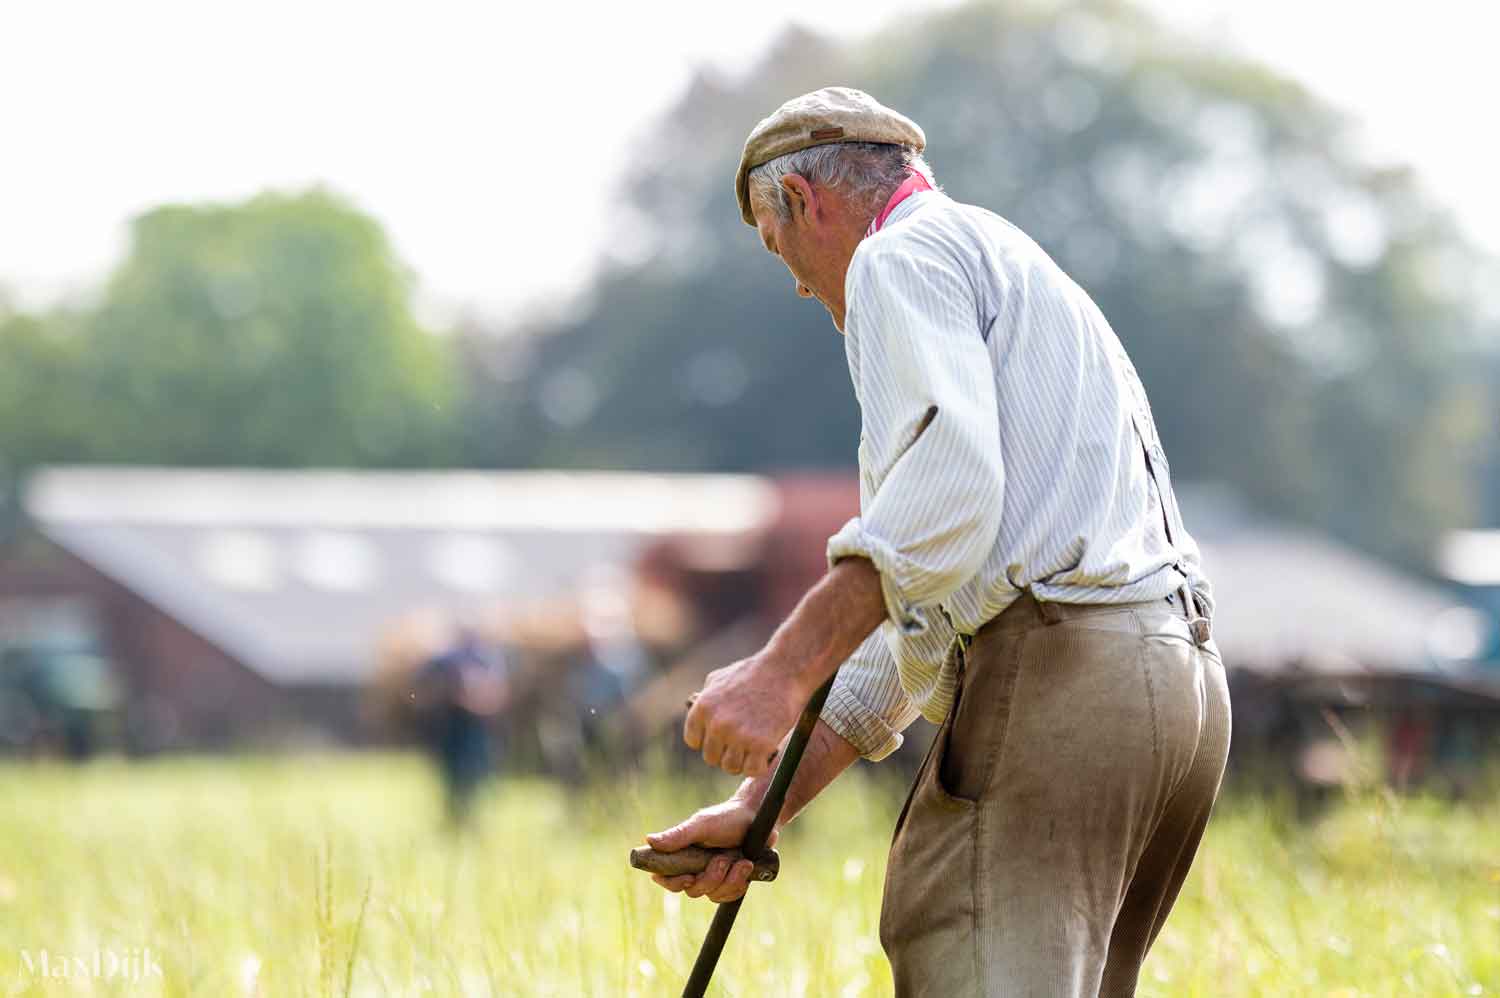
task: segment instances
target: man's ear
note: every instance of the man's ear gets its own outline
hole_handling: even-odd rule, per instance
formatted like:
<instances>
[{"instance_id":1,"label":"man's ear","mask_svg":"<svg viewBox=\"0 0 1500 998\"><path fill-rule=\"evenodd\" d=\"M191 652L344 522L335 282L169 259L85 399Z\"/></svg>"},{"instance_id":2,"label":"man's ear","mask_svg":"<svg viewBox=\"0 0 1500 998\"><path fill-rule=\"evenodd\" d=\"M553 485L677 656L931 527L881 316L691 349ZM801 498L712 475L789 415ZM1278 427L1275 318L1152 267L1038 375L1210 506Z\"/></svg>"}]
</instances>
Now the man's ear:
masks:
<instances>
[{"instance_id":1,"label":"man's ear","mask_svg":"<svg viewBox=\"0 0 1500 998\"><path fill-rule=\"evenodd\" d=\"M781 181L793 219L806 223L811 221L817 210L816 196L810 183L803 177L797 174L786 174Z\"/></svg>"}]
</instances>

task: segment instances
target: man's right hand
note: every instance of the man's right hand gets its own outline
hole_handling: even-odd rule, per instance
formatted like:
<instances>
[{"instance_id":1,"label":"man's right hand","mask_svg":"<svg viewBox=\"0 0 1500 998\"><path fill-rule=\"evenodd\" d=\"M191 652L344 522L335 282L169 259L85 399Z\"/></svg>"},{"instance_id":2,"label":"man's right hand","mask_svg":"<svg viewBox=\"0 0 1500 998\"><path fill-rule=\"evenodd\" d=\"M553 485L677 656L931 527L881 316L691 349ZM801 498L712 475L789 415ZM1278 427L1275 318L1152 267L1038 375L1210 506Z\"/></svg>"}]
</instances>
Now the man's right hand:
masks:
<instances>
[{"instance_id":1,"label":"man's right hand","mask_svg":"<svg viewBox=\"0 0 1500 998\"><path fill-rule=\"evenodd\" d=\"M749 800L737 794L724 802L701 809L684 821L664 831L646 835L647 843L658 852L672 852L690 845L724 848L740 847L757 810ZM697 898L705 896L718 903L733 901L743 896L749 884L754 865L749 859L743 859L731 865L722 857L716 857L702 873L670 877L653 874L652 879L665 889ZM773 846L779 833L773 829L766 844Z\"/></svg>"}]
</instances>

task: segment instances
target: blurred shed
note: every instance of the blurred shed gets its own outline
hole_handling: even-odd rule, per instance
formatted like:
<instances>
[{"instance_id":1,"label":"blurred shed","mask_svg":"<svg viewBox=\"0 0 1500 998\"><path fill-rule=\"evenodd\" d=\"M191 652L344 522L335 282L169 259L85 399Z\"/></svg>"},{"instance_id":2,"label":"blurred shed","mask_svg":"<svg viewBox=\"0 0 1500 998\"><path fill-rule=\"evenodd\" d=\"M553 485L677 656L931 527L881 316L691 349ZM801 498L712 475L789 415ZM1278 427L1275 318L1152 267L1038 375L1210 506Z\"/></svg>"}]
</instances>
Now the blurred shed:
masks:
<instances>
[{"instance_id":1,"label":"blurred shed","mask_svg":"<svg viewBox=\"0 0 1500 998\"><path fill-rule=\"evenodd\" d=\"M1179 490L1184 517L1202 551L1205 569L1213 585L1217 607L1214 626L1216 640L1234 667L1273 672L1296 668L1325 672L1448 672L1463 665L1448 653L1453 644L1450 631L1464 619L1466 605L1448 588L1386 564L1321 533L1252 514L1231 492L1208 485Z\"/></svg>"},{"instance_id":2,"label":"blurred shed","mask_svg":"<svg viewBox=\"0 0 1500 998\"><path fill-rule=\"evenodd\" d=\"M1476 661L1488 623L1463 592L1385 564L1324 535L1250 513L1233 493L1213 486L1197 486L1179 490L1185 519L1200 545L1216 599L1214 634L1228 664L1234 711L1234 759L1240 764L1268 765L1272 777L1309 785L1338 783L1348 775L1349 760L1339 738L1348 728L1382 746L1388 779L1399 786L1432 778L1460 788L1475 779L1481 757L1500 741L1500 676Z\"/></svg>"},{"instance_id":3,"label":"blurred shed","mask_svg":"<svg viewBox=\"0 0 1500 998\"><path fill-rule=\"evenodd\" d=\"M824 540L858 509L857 479L851 473L800 473L778 477L567 472L386 472L53 468L34 475L24 497L32 532L0 557L0 647L45 622L67 622L72 647L93 646L119 670L132 746L214 745L304 737L358 739L360 688L370 680L393 623L418 619L497 623L517 608L556 608L586 592L600 574L631 578L668 623L682 607L696 623L686 645L636 636L669 654L630 693L618 720L637 744L675 726L682 700L710 669L754 650L824 570ZM1188 486L1179 495L1217 594L1215 631L1237 684L1237 743L1275 742L1291 711L1306 734L1308 711L1363 706L1393 714L1412 704L1428 718L1449 709L1487 719L1500 702L1500 685L1465 656L1473 645L1474 611L1453 588L1397 570L1314 532L1252 515L1224 489Z\"/></svg>"},{"instance_id":4,"label":"blurred shed","mask_svg":"<svg viewBox=\"0 0 1500 998\"><path fill-rule=\"evenodd\" d=\"M346 740L358 737L358 689L372 674L382 627L406 614L432 608L459 619L476 619L514 602L568 593L600 565L629 570L644 547L658 536L734 535L754 530L775 514L777 495L763 479L729 475L644 475L591 472L352 472L75 467L40 470L29 482L24 502L32 534L0 562L0 605L17 613L65 600L86 605L98 623L98 638L122 674L135 746L212 745L303 736Z\"/></svg>"}]
</instances>

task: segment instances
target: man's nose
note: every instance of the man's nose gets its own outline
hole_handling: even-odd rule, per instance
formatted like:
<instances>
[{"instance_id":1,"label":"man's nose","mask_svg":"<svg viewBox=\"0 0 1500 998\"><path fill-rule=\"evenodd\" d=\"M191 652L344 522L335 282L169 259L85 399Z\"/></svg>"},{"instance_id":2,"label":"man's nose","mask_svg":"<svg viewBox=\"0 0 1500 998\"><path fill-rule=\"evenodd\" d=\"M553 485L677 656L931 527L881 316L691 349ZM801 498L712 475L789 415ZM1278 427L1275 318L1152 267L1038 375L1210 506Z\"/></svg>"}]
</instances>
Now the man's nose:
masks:
<instances>
[{"instance_id":1,"label":"man's nose","mask_svg":"<svg viewBox=\"0 0 1500 998\"><path fill-rule=\"evenodd\" d=\"M813 297L813 292L799 281L796 285L796 290L798 295L803 298L808 298Z\"/></svg>"}]
</instances>

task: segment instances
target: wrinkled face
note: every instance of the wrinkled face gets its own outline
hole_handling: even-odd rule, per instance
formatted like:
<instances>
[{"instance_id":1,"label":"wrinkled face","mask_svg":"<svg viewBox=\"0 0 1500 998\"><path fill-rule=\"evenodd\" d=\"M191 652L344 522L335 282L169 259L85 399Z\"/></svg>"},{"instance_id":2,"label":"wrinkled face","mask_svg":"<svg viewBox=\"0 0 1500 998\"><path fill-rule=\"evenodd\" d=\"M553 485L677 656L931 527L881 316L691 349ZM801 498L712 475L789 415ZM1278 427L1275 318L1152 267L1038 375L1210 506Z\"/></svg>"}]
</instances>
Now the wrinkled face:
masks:
<instances>
[{"instance_id":1,"label":"wrinkled face","mask_svg":"<svg viewBox=\"0 0 1500 998\"><path fill-rule=\"evenodd\" d=\"M817 298L828 311L836 328L843 333L845 313L845 278L857 239L851 242L844 230L848 227L837 203L826 194L816 195L800 177L789 177L788 194L792 217L784 220L757 199L752 201L752 210L761 239L767 251L781 258L793 276L797 294L803 298Z\"/></svg>"}]
</instances>

